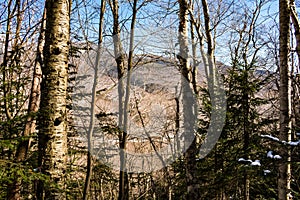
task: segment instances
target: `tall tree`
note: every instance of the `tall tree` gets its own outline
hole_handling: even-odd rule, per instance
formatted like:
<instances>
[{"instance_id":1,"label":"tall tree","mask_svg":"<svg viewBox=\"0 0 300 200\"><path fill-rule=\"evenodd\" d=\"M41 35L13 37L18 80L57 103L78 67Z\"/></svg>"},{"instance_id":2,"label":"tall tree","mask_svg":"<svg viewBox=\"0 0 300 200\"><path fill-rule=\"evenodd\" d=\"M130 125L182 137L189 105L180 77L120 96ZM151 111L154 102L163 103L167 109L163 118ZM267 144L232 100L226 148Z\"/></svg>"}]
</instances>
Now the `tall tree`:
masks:
<instances>
[{"instance_id":1,"label":"tall tree","mask_svg":"<svg viewBox=\"0 0 300 200\"><path fill-rule=\"evenodd\" d=\"M90 113L90 120L88 132L88 143L87 164L87 171L84 190L83 195L83 199L86 200L88 199L88 191L90 187L90 181L92 173L93 164L92 159L93 151L93 147L92 143L93 139L93 134L95 126L95 121L96 113L95 115L96 107L96 94L98 79L98 73L100 62L100 58L102 49L103 33L103 25L106 2L106 0L101 0L100 14L99 25L99 31L98 44L97 48L95 64L93 67L94 73L94 77L92 91L92 97Z\"/></svg>"},{"instance_id":2,"label":"tall tree","mask_svg":"<svg viewBox=\"0 0 300 200\"><path fill-rule=\"evenodd\" d=\"M211 93L214 95L214 91L216 75L216 70L214 52L215 51L214 48L215 48L214 41L212 34L213 29L211 27L211 16L210 16L208 4L206 0L202 0L203 13L204 17L205 27L205 34L207 38L207 63L204 63L208 65L205 67L208 80L208 85Z\"/></svg>"},{"instance_id":3,"label":"tall tree","mask_svg":"<svg viewBox=\"0 0 300 200\"><path fill-rule=\"evenodd\" d=\"M177 57L180 63L180 66L182 91L183 114L184 140L186 151L184 155L185 157L186 184L187 186L187 199L199 199L199 189L197 186L197 180L196 176L197 172L196 163L196 156L197 152L195 135L195 114L194 105L195 105L193 93L192 78L192 69L189 62L188 57L189 52L188 41L188 15L189 5L186 0L178 0L179 6L179 25L178 29L179 53Z\"/></svg>"},{"instance_id":4,"label":"tall tree","mask_svg":"<svg viewBox=\"0 0 300 200\"><path fill-rule=\"evenodd\" d=\"M129 199L129 191L128 176L126 163L127 159L126 152L126 147L128 135L128 130L129 130L128 126L129 122L128 118L129 108L130 99L131 79L131 74L133 66L134 40L135 27L137 11L138 10L137 5L138 0L134 0L133 2L132 9L132 17L131 21L130 30L129 53L127 63L127 76L125 93L125 97L123 111L123 126L121 130L120 141L120 169L119 190L119 195L118 199L120 200L124 200Z\"/></svg>"},{"instance_id":5,"label":"tall tree","mask_svg":"<svg viewBox=\"0 0 300 200\"><path fill-rule=\"evenodd\" d=\"M280 44L280 54L279 52L280 60L280 86L279 91L280 113L280 126L279 139L282 141L291 141L291 132L292 128L291 117L291 84L289 74L289 66L290 44L290 7L290 0L279 0L279 16L280 36L279 40ZM283 146L281 148L282 155L284 155L284 162L279 163L278 192L278 200L284 200L289 199L290 191L291 168L289 163L291 160L289 147Z\"/></svg>"},{"instance_id":6,"label":"tall tree","mask_svg":"<svg viewBox=\"0 0 300 200\"><path fill-rule=\"evenodd\" d=\"M117 66L118 76L118 109L119 113L118 118L119 133L120 149L121 149L120 154L119 189L119 199L125 199L125 196L128 196L128 185L127 176L125 176L125 171L123 170L124 164L124 155L125 157L124 150L124 142L122 142L123 138L124 120L124 97L125 93L124 89L124 85L125 61L125 57L121 41L120 29L119 14L119 1L117 0L111 0L113 1L109 1L110 6L113 16L113 33L114 51L114 55Z\"/></svg>"},{"instance_id":7,"label":"tall tree","mask_svg":"<svg viewBox=\"0 0 300 200\"><path fill-rule=\"evenodd\" d=\"M44 65L42 69L43 78L41 88L41 99L39 119L39 132L38 137L39 159L39 163L42 173L48 175L51 181L49 185L44 182L39 183L38 199L65 199L65 175L67 156L67 124L66 113L67 81L68 77L67 70L68 64L70 20L70 0L46 0L46 6L47 13L46 16L46 25L44 53Z\"/></svg>"},{"instance_id":8,"label":"tall tree","mask_svg":"<svg viewBox=\"0 0 300 200\"><path fill-rule=\"evenodd\" d=\"M142 6L144 2L138 7L137 4L139 0L134 0L131 6L132 8L132 14L130 26L129 49L128 57L127 62L127 72L126 85L124 88L125 62L125 56L123 50L121 39L120 31L119 10L119 4L118 0L109 1L111 9L113 16L113 30L114 52L115 60L117 64L118 78L118 85L119 115L118 119L119 135L118 133L119 141L119 147L120 151L119 153L120 159L119 182L119 194L118 199L120 200L129 199L129 191L128 177L126 165L126 146L128 135L128 118L130 98L131 80L131 72L134 65L133 63L134 49L134 37L136 18L138 9Z\"/></svg>"}]
</instances>

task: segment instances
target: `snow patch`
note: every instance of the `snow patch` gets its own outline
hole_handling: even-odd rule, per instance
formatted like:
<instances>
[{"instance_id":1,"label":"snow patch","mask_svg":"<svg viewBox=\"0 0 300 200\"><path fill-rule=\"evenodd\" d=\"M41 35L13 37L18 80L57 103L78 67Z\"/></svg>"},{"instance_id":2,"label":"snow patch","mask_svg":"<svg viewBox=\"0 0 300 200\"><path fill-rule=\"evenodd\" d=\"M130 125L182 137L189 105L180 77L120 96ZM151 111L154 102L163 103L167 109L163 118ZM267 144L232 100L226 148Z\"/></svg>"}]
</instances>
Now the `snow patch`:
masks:
<instances>
[{"instance_id":1,"label":"snow patch","mask_svg":"<svg viewBox=\"0 0 300 200\"><path fill-rule=\"evenodd\" d=\"M273 151L268 151L267 153L267 157L273 159L281 159L283 158L279 155L273 155Z\"/></svg>"},{"instance_id":2,"label":"snow patch","mask_svg":"<svg viewBox=\"0 0 300 200\"><path fill-rule=\"evenodd\" d=\"M296 141L291 141L286 144L293 146L298 146L300 144L300 140Z\"/></svg>"},{"instance_id":3,"label":"snow patch","mask_svg":"<svg viewBox=\"0 0 300 200\"><path fill-rule=\"evenodd\" d=\"M273 158L274 156L273 155L273 151L268 151L267 154L268 159L269 158Z\"/></svg>"},{"instance_id":4,"label":"snow patch","mask_svg":"<svg viewBox=\"0 0 300 200\"><path fill-rule=\"evenodd\" d=\"M300 140L296 141L292 141L288 142L284 141L280 141L279 138L269 135L261 135L262 138L267 138L277 142L280 142L286 145L295 146L296 146L300 145ZM296 135L300 137L300 133L296 133Z\"/></svg>"},{"instance_id":5,"label":"snow patch","mask_svg":"<svg viewBox=\"0 0 300 200\"><path fill-rule=\"evenodd\" d=\"M272 140L280 142L278 141L280 141L279 138L269 135L261 135L261 137L266 138L268 138Z\"/></svg>"},{"instance_id":6,"label":"snow patch","mask_svg":"<svg viewBox=\"0 0 300 200\"><path fill-rule=\"evenodd\" d=\"M248 159L247 160L243 158L239 158L238 161L239 162L245 162L252 163L252 160Z\"/></svg>"},{"instance_id":7,"label":"snow patch","mask_svg":"<svg viewBox=\"0 0 300 200\"><path fill-rule=\"evenodd\" d=\"M250 164L252 165L250 166L261 166L260 161L261 160L256 160Z\"/></svg>"},{"instance_id":8,"label":"snow patch","mask_svg":"<svg viewBox=\"0 0 300 200\"><path fill-rule=\"evenodd\" d=\"M300 145L300 140L296 141L289 141L291 142L282 141L283 144L292 146L296 146Z\"/></svg>"},{"instance_id":9,"label":"snow patch","mask_svg":"<svg viewBox=\"0 0 300 200\"><path fill-rule=\"evenodd\" d=\"M269 170L263 170L265 176L266 175L270 173L272 172Z\"/></svg>"},{"instance_id":10,"label":"snow patch","mask_svg":"<svg viewBox=\"0 0 300 200\"><path fill-rule=\"evenodd\" d=\"M243 158L239 158L238 161L239 162L241 162L245 164L250 164L252 166L261 166L260 161L261 160L255 160L254 163L251 159L247 159L247 160Z\"/></svg>"},{"instance_id":11,"label":"snow patch","mask_svg":"<svg viewBox=\"0 0 300 200\"><path fill-rule=\"evenodd\" d=\"M279 155L276 155L275 154L274 159L281 159L283 158Z\"/></svg>"}]
</instances>

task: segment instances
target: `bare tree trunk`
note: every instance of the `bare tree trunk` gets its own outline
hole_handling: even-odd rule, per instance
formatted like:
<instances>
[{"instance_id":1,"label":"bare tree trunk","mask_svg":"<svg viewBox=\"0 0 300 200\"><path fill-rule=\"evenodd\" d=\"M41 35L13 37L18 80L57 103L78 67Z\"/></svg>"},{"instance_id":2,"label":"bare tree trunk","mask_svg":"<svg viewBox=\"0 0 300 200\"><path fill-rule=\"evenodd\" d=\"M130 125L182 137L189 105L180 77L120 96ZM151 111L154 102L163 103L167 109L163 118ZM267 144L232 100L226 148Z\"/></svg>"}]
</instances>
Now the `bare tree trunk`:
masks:
<instances>
[{"instance_id":1,"label":"bare tree trunk","mask_svg":"<svg viewBox=\"0 0 300 200\"><path fill-rule=\"evenodd\" d=\"M206 58L208 66L207 79L208 77L208 85L210 92L211 96L215 95L214 94L214 91L216 79L216 70L214 56L214 43L213 38L211 32L212 30L210 26L210 17L208 5L206 0L202 0L202 4L204 17L205 27L205 32L207 40L207 58Z\"/></svg>"},{"instance_id":2,"label":"bare tree trunk","mask_svg":"<svg viewBox=\"0 0 300 200\"><path fill-rule=\"evenodd\" d=\"M280 83L279 94L280 110L280 126L279 139L283 141L290 141L291 139L291 84L289 74L289 66L290 44L290 0L279 0L279 8L280 38ZM289 199L290 191L291 168L290 165L291 158L290 155L290 150L285 146L281 146L280 151L284 157L283 162L279 163L278 191L278 200L285 200Z\"/></svg>"},{"instance_id":3,"label":"bare tree trunk","mask_svg":"<svg viewBox=\"0 0 300 200\"><path fill-rule=\"evenodd\" d=\"M128 129L128 108L130 99L131 75L131 71L133 67L133 60L134 42L134 38L135 26L137 10L137 1L139 0L135 0L133 1L133 5L132 12L133 10L132 17L130 31L130 37L128 62L127 73L126 91L125 95L124 110L124 129L122 132L122 134L120 142L120 167L119 188L119 195L118 199L120 200L124 200L129 199L128 175L126 171L126 151L125 153L126 148Z\"/></svg>"},{"instance_id":4,"label":"bare tree trunk","mask_svg":"<svg viewBox=\"0 0 300 200\"><path fill-rule=\"evenodd\" d=\"M194 23L192 19L190 21L190 30L192 45L192 58L193 62L192 75L192 82L193 88L195 95L198 95L199 93L197 87L197 68L199 63L196 57L197 50L197 46L195 38L194 27ZM190 2L191 7L190 10L194 11L193 3L195 2ZM197 110L197 108L194 109Z\"/></svg>"},{"instance_id":5,"label":"bare tree trunk","mask_svg":"<svg viewBox=\"0 0 300 200\"><path fill-rule=\"evenodd\" d=\"M18 46L20 38L20 33L22 21L21 10L21 2L22 1L18 0L16 2L16 7L17 11L16 15L17 21L16 28L15 37L15 41L13 45L15 49L15 53L17 53Z\"/></svg>"},{"instance_id":6,"label":"bare tree trunk","mask_svg":"<svg viewBox=\"0 0 300 200\"><path fill-rule=\"evenodd\" d=\"M185 148L187 149L184 155L185 157L186 178L187 190L187 194L186 199L200 199L199 189L197 184L197 180L196 176L197 172L196 163L196 156L197 152L195 136L195 115L194 110L195 106L193 89L192 82L192 69L189 63L188 56L189 51L188 46L188 12L189 6L187 0L178 0L179 4L179 25L178 29L179 35L179 39L178 37L180 48L179 53L177 57L180 63L180 68L182 76L181 84L182 84L183 115L184 135L184 140Z\"/></svg>"},{"instance_id":7,"label":"bare tree trunk","mask_svg":"<svg viewBox=\"0 0 300 200\"><path fill-rule=\"evenodd\" d=\"M52 200L65 199L65 179L67 156L67 119L66 115L68 72L67 73L68 64L70 20L70 14L69 10L70 6L70 1L66 0L46 0L46 7L47 11L46 16L46 25L44 53L44 66L42 67L43 79L41 87L41 98L39 118L39 132L38 137L39 159L39 163L42 173L46 175L50 178L48 183L41 181L39 184L38 199L47 199Z\"/></svg>"},{"instance_id":8,"label":"bare tree trunk","mask_svg":"<svg viewBox=\"0 0 300 200\"><path fill-rule=\"evenodd\" d=\"M119 135L120 149L122 149L122 143L124 128L124 93L125 95L124 88L124 84L123 80L125 71L124 62L124 54L122 46L120 34L119 13L119 4L118 0L111 0L113 1L109 1L111 9L113 16L113 35L115 60L117 64L118 76L118 88L119 112L118 121L119 131ZM127 177L122 170L122 160L124 160L124 153L120 152L120 159L119 184L119 199L124 199L126 195L125 194L125 189L127 181L125 180Z\"/></svg>"},{"instance_id":9,"label":"bare tree trunk","mask_svg":"<svg viewBox=\"0 0 300 200\"><path fill-rule=\"evenodd\" d=\"M118 9L119 7L118 0L111 0L114 2L109 1L111 9L113 16L113 32L114 52L115 60L117 64L118 78L118 88L119 108L119 113L118 124L121 131L123 128L123 115L124 95L124 86L123 79L125 70L124 67L124 54L121 42L120 31L119 18Z\"/></svg>"},{"instance_id":10,"label":"bare tree trunk","mask_svg":"<svg viewBox=\"0 0 300 200\"><path fill-rule=\"evenodd\" d=\"M88 195L90 186L90 181L92 173L93 163L92 164L93 147L92 143L93 139L94 124L95 118L95 112L96 94L98 78L98 71L100 63L100 57L102 48L103 32L103 28L104 16L105 10L106 0L101 0L100 20L99 23L99 32L98 45L96 54L96 58L94 68L94 79L92 91L91 109L90 114L90 122L88 132L88 143L87 164L87 170L85 184L83 194L83 199L86 200L88 199Z\"/></svg>"}]
</instances>

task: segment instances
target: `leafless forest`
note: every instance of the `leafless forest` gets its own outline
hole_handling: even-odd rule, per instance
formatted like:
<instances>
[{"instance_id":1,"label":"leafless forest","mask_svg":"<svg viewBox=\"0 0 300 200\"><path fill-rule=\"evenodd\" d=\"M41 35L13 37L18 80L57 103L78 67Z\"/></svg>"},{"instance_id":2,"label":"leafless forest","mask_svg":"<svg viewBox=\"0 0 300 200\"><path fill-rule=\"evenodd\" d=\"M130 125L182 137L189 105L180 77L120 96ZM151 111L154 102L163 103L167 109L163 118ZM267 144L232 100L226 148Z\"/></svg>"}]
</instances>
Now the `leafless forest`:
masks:
<instances>
[{"instance_id":1,"label":"leafless forest","mask_svg":"<svg viewBox=\"0 0 300 200\"><path fill-rule=\"evenodd\" d=\"M17 200L61 200L65 199L102 200L112 199L125 200L137 199L170 200L208 200L283 200L300 199L300 37L299 2L292 0L99 0L1 0L0 8L0 199Z\"/></svg>"}]
</instances>

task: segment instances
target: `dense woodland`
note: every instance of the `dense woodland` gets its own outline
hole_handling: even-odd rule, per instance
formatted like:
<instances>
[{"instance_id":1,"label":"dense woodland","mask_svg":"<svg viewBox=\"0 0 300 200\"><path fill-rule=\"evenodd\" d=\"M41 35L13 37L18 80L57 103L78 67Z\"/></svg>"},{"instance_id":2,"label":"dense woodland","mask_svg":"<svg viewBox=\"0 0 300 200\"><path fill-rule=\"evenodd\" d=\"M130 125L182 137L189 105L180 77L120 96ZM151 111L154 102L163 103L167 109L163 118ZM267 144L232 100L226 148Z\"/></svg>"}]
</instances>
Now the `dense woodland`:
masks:
<instances>
[{"instance_id":1,"label":"dense woodland","mask_svg":"<svg viewBox=\"0 0 300 200\"><path fill-rule=\"evenodd\" d=\"M2 0L0 4L0 147L0 199L16 200L21 199L72 199L117 199L121 200L134 199L214 199L218 200L237 199L249 200L253 199L300 199L300 22L297 10L299 6L295 0L142 0L45 0Z\"/></svg>"}]
</instances>

